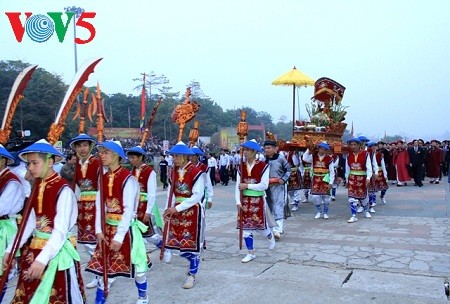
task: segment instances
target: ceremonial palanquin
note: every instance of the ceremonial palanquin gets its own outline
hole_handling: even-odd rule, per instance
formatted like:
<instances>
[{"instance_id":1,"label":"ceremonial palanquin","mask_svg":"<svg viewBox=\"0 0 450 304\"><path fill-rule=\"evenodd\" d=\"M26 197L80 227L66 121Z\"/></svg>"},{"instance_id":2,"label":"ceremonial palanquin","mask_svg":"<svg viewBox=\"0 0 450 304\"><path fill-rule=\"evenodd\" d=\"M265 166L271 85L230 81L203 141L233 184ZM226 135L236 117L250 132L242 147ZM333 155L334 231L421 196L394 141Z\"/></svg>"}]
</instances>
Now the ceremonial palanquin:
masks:
<instances>
[{"instance_id":1,"label":"ceremonial palanquin","mask_svg":"<svg viewBox=\"0 0 450 304\"><path fill-rule=\"evenodd\" d=\"M297 149L304 150L310 146L325 141L328 143L335 153L340 153L342 150L342 137L347 125L344 121L346 113L345 108L341 102L346 88L334 80L324 77L322 77L315 82L315 92L310 105L306 105L307 111L309 115L310 121L296 121L294 127L292 140L289 142L280 142L280 148L283 150Z\"/></svg>"}]
</instances>

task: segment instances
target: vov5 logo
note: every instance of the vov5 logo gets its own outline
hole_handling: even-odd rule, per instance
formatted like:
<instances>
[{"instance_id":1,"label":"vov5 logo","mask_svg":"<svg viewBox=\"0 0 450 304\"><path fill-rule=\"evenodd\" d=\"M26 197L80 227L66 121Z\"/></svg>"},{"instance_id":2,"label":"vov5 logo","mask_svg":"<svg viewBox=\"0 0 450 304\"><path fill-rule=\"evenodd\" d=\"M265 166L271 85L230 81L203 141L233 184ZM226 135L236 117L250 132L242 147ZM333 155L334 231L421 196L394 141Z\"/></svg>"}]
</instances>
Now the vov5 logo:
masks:
<instances>
[{"instance_id":1,"label":"vov5 logo","mask_svg":"<svg viewBox=\"0 0 450 304\"><path fill-rule=\"evenodd\" d=\"M76 26L86 29L90 35L87 39L82 39L75 36L75 43L80 44L86 44L92 41L96 34L96 28L86 19L92 19L96 16L96 12L82 12L77 21L74 17L75 13L71 12L61 13L63 12L48 12L47 15L39 14L34 15L30 12L25 12L24 14L26 18L24 25L21 20L21 12L5 12L8 18L17 41L21 43L25 32L31 40L40 43L45 42L56 32L59 42L63 42L67 33L69 25L73 17ZM63 14L67 15L67 21L64 23L62 19Z\"/></svg>"}]
</instances>

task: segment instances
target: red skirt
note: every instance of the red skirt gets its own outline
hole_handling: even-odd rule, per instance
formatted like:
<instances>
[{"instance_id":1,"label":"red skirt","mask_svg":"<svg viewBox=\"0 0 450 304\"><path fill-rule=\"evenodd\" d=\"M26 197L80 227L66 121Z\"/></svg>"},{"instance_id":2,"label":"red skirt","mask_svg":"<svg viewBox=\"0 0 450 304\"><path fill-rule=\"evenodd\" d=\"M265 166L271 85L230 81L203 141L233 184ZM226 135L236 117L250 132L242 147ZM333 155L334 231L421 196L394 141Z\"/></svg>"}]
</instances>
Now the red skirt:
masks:
<instances>
[{"instance_id":1,"label":"red skirt","mask_svg":"<svg viewBox=\"0 0 450 304\"><path fill-rule=\"evenodd\" d=\"M296 190L300 190L302 185L301 184L301 177L299 172L296 168L295 170L293 169L289 178L288 183L287 190L290 191Z\"/></svg>"},{"instance_id":2,"label":"red skirt","mask_svg":"<svg viewBox=\"0 0 450 304\"><path fill-rule=\"evenodd\" d=\"M329 195L330 193L330 191L329 184L323 181L323 176L318 175L314 175L312 179L311 194L316 195Z\"/></svg>"},{"instance_id":3,"label":"red skirt","mask_svg":"<svg viewBox=\"0 0 450 304\"><path fill-rule=\"evenodd\" d=\"M41 281L41 280L35 280L29 281L25 280L23 274L31 265L42 249L31 249L28 244L21 248L21 256L19 259L19 275L17 286L11 304L25 304L30 302ZM51 293L48 304L62 304L71 303L70 298L70 292L73 287L70 283L70 278L69 269L65 270L57 271L54 280ZM86 303L86 298L84 292L84 286L81 274L80 263L75 260L75 270L77 278L79 290L83 298L83 303Z\"/></svg>"},{"instance_id":4,"label":"red skirt","mask_svg":"<svg viewBox=\"0 0 450 304\"><path fill-rule=\"evenodd\" d=\"M239 216L238 212L237 219L237 228L239 228L242 220L243 230L262 230L266 228L266 224L264 208L264 198L261 196L254 197L248 196L244 196L242 203L242 218L240 222Z\"/></svg>"},{"instance_id":5,"label":"red skirt","mask_svg":"<svg viewBox=\"0 0 450 304\"><path fill-rule=\"evenodd\" d=\"M95 230L95 195L83 196L83 194L78 202L78 219L77 217L78 240L77 238L78 243L87 244L94 244L97 242Z\"/></svg>"},{"instance_id":6,"label":"red skirt","mask_svg":"<svg viewBox=\"0 0 450 304\"><path fill-rule=\"evenodd\" d=\"M167 224L168 226L165 246L169 249L174 249L183 252L199 252L201 248L200 244L201 238L200 240L202 225L202 212L199 204L195 204L195 205L184 211L173 214L170 220Z\"/></svg>"},{"instance_id":7,"label":"red skirt","mask_svg":"<svg viewBox=\"0 0 450 304\"><path fill-rule=\"evenodd\" d=\"M134 268L131 262L131 242L132 238L131 233L131 228L126 234L121 247L119 251L115 252L109 249L109 245L113 238L117 230L117 226L105 224L106 228L105 236L106 242L107 276L111 278L119 276L132 278L135 275ZM86 271L92 272L98 276L103 276L103 257L100 246L98 243L91 259L87 264Z\"/></svg>"},{"instance_id":8,"label":"red skirt","mask_svg":"<svg viewBox=\"0 0 450 304\"><path fill-rule=\"evenodd\" d=\"M375 184L375 191L387 190L389 187L385 178L382 171L378 171L378 172L375 176L375 180L374 178Z\"/></svg>"},{"instance_id":9,"label":"red skirt","mask_svg":"<svg viewBox=\"0 0 450 304\"><path fill-rule=\"evenodd\" d=\"M354 198L357 199L365 199L367 196L366 175L356 175L350 174L348 178L347 184L348 186L348 197Z\"/></svg>"}]
</instances>

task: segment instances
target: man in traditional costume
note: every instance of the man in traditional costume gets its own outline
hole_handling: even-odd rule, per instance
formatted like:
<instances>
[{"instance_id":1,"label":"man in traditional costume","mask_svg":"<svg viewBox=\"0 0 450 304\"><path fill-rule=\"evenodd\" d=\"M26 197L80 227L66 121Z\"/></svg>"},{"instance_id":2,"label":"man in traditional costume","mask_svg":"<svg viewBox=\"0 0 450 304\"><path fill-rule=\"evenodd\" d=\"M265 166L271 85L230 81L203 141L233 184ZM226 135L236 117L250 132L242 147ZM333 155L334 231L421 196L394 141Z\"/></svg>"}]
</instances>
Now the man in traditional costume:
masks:
<instances>
[{"instance_id":1,"label":"man in traditional costume","mask_svg":"<svg viewBox=\"0 0 450 304\"><path fill-rule=\"evenodd\" d=\"M213 192L213 188L210 177L209 170L208 166L204 163L199 161L200 156L205 156L205 153L201 149L195 146L190 149L195 154L190 156L189 155L189 160L204 173L203 175L205 188L203 197L202 198L202 203L203 211L212 207ZM206 249L206 244L205 235L202 236L203 242L203 249ZM203 227L204 227L205 223L206 212L203 217L203 222L204 220ZM204 233L204 228L203 232Z\"/></svg>"},{"instance_id":2,"label":"man in traditional costume","mask_svg":"<svg viewBox=\"0 0 450 304\"><path fill-rule=\"evenodd\" d=\"M324 142L317 144L318 151L316 152L307 149L302 157L303 161L310 163L312 170L312 181L311 192L313 204L316 206L317 212L314 219L318 219L322 217L325 219L329 219L328 212L331 199L330 194L330 190L335 178L334 163L333 158L326 153L331 150L330 149L329 145Z\"/></svg>"},{"instance_id":3,"label":"man in traditional costume","mask_svg":"<svg viewBox=\"0 0 450 304\"><path fill-rule=\"evenodd\" d=\"M371 161L372 171L372 176L368 187L369 207L369 212L371 213L375 213L375 209L374 208L376 205L376 194L377 190L375 184L375 178L377 174L378 170L378 166L376 163L375 156L377 143L370 141L366 143L368 155L369 155Z\"/></svg>"},{"instance_id":4,"label":"man in traditional costume","mask_svg":"<svg viewBox=\"0 0 450 304\"><path fill-rule=\"evenodd\" d=\"M137 211L139 196L139 185L136 178L132 176L128 170L122 166L120 162L126 162L127 158L119 143L108 141L97 145L102 165L107 167L108 171L100 177L102 181L96 196L95 205L96 209L95 228L97 239L97 246L92 257L87 265L86 270L102 278L105 271L108 278L123 277L134 278L138 293L138 299L136 304L148 304L146 273L148 269L148 260L142 235L149 228L134 218ZM102 304L106 302L104 291L104 281L99 278L95 303ZM101 223L102 213L105 213L105 222ZM106 252L102 252L103 248Z\"/></svg>"},{"instance_id":5,"label":"man in traditional costume","mask_svg":"<svg viewBox=\"0 0 450 304\"><path fill-rule=\"evenodd\" d=\"M95 199L97 194L98 186L99 173L102 168L99 158L92 155L91 153L96 143L93 138L83 133L70 140L69 145L75 152L77 157L75 164L74 173L75 193L78 203L78 210L77 225L78 235L77 242L84 245L87 252L92 257L97 241L95 230ZM98 278L94 277L92 281L86 284L86 288L96 288L98 283Z\"/></svg>"},{"instance_id":6,"label":"man in traditional costume","mask_svg":"<svg viewBox=\"0 0 450 304\"><path fill-rule=\"evenodd\" d=\"M306 162L302 160L300 164L300 170L302 177L302 187L304 195L304 200L303 198L302 203L308 203L309 195L311 187L311 181L312 183L311 176L311 164Z\"/></svg>"},{"instance_id":7,"label":"man in traditional costume","mask_svg":"<svg viewBox=\"0 0 450 304\"><path fill-rule=\"evenodd\" d=\"M358 221L356 215L358 202L361 203L366 218L371 218L368 208L368 191L367 191L372 175L372 166L367 150L361 150L361 141L357 138L353 138L347 141L347 142L351 150L348 155L346 165L346 176L350 209L351 211L351 218L346 222L351 223Z\"/></svg>"},{"instance_id":8,"label":"man in traditional costume","mask_svg":"<svg viewBox=\"0 0 450 304\"><path fill-rule=\"evenodd\" d=\"M200 259L200 252L203 246L203 221L204 212L201 201L204 194L205 188L203 174L202 170L189 161L188 157L195 154L184 143L180 141L168 152L174 157L174 173L171 174L167 205L164 214L165 225L169 225L163 230L168 232L164 237L166 248L181 251L180 255L188 260L190 264L187 278L182 288L188 289L193 288L198 271Z\"/></svg>"},{"instance_id":9,"label":"man in traditional costume","mask_svg":"<svg viewBox=\"0 0 450 304\"><path fill-rule=\"evenodd\" d=\"M331 188L331 193L330 197L332 201L336 201L336 195L337 189L342 181L345 180L345 172L344 174L345 161L344 156L336 153L332 153L331 156L333 160L333 165L335 174L335 178Z\"/></svg>"},{"instance_id":10,"label":"man in traditional costume","mask_svg":"<svg viewBox=\"0 0 450 304\"><path fill-rule=\"evenodd\" d=\"M298 210L301 197L300 195L301 187L301 174L299 170L300 159L296 150L290 150L285 152L287 160L291 168L291 174L288 181L287 188L287 192L291 199L292 211L296 211Z\"/></svg>"},{"instance_id":11,"label":"man in traditional costume","mask_svg":"<svg viewBox=\"0 0 450 304\"><path fill-rule=\"evenodd\" d=\"M145 239L149 241L159 248L162 246L162 238L159 232L163 225L162 219L157 205L156 204L156 191L157 187L156 174L152 167L145 162L146 158L146 153L140 146L136 146L128 150L126 154L132 166L132 174L138 181L140 189L139 204L137 210L137 219L149 228L141 234ZM167 249L164 254L164 261L169 262L171 258L171 252Z\"/></svg>"},{"instance_id":12,"label":"man in traditional costume","mask_svg":"<svg viewBox=\"0 0 450 304\"><path fill-rule=\"evenodd\" d=\"M373 161L374 173L374 177L375 191L380 191L380 198L382 204L386 204L386 200L385 196L388 189L389 188L387 180L388 176L384 158L386 154L379 147L375 152Z\"/></svg>"},{"instance_id":13,"label":"man in traditional costume","mask_svg":"<svg viewBox=\"0 0 450 304\"><path fill-rule=\"evenodd\" d=\"M64 156L45 140L40 140L19 152L19 157L28 163L28 170L35 179L34 189L27 204L31 204L32 208L28 219L24 222L25 230L19 242L19 249L33 235L30 245L22 248L19 269L19 278L12 303L27 303L34 304L49 303L53 304L62 303L86 303L83 282L80 271L80 256L75 248L76 240L69 232L76 224L77 212L77 205L75 197L66 180L59 176L53 169L54 163L62 160ZM12 245L7 248L3 259L4 263L8 260Z\"/></svg>"},{"instance_id":14,"label":"man in traditional costume","mask_svg":"<svg viewBox=\"0 0 450 304\"><path fill-rule=\"evenodd\" d=\"M431 146L428 151L427 153L426 164L426 174L429 179L431 184L439 184L440 175L441 169L441 164L443 159L443 155L442 150L439 146L439 142L436 140L431 140Z\"/></svg>"},{"instance_id":15,"label":"man in traditional costume","mask_svg":"<svg viewBox=\"0 0 450 304\"><path fill-rule=\"evenodd\" d=\"M199 161L199 157L205 155L205 154L201 149L196 146L195 146L191 148L191 150L194 154L194 155L189 156L189 160L204 173L203 177L204 177L205 192L203 197L202 202L203 207L207 209L211 208L212 204L213 194L213 188L210 174L208 166L202 162Z\"/></svg>"},{"instance_id":16,"label":"man in traditional costume","mask_svg":"<svg viewBox=\"0 0 450 304\"><path fill-rule=\"evenodd\" d=\"M396 152L396 142L393 142L389 144L389 150L388 148L389 155L390 156L384 160L387 164L388 178L388 182L389 182L393 185L397 183L397 174L396 167L394 163L394 159Z\"/></svg>"},{"instance_id":17,"label":"man in traditional costume","mask_svg":"<svg viewBox=\"0 0 450 304\"><path fill-rule=\"evenodd\" d=\"M266 163L269 164L269 188L267 189L269 206L277 224L273 227L273 231L275 239L279 239L284 232L284 224L285 214L284 210L286 202L286 184L291 174L291 169L289 163L283 155L279 154L276 142L272 140L266 140L264 143L264 147L266 158Z\"/></svg>"},{"instance_id":18,"label":"man in traditional costume","mask_svg":"<svg viewBox=\"0 0 450 304\"><path fill-rule=\"evenodd\" d=\"M393 161L396 167L397 177L397 185L398 187L403 186L407 186L407 182L411 180L408 170L410 162L409 157L408 151L407 151L405 143L401 140L400 139L397 143L397 147L395 152L394 155Z\"/></svg>"},{"instance_id":19,"label":"man in traditional costume","mask_svg":"<svg viewBox=\"0 0 450 304\"><path fill-rule=\"evenodd\" d=\"M262 161L256 160L256 154L261 148L254 139L241 144L245 161L242 172L238 170L235 192L235 198L238 210L238 219L237 228L243 227L243 236L248 253L241 261L246 264L256 258L253 243L253 233L258 230L262 235L268 239L269 249L273 250L275 246L275 239L269 224L269 221L271 216L265 198L265 191L268 187L269 183L269 165ZM242 192L242 201L241 198L241 190Z\"/></svg>"},{"instance_id":20,"label":"man in traditional costume","mask_svg":"<svg viewBox=\"0 0 450 304\"><path fill-rule=\"evenodd\" d=\"M24 204L25 196L24 188L19 177L9 170L7 166L15 162L14 158L0 143L0 259L2 260L7 246L12 242L14 234L17 232L17 228L16 215L21 211ZM7 286L5 283L4 289L0 295L0 303L2 302ZM2 268L0 270L0 275L10 275L8 274L3 274Z\"/></svg>"}]
</instances>

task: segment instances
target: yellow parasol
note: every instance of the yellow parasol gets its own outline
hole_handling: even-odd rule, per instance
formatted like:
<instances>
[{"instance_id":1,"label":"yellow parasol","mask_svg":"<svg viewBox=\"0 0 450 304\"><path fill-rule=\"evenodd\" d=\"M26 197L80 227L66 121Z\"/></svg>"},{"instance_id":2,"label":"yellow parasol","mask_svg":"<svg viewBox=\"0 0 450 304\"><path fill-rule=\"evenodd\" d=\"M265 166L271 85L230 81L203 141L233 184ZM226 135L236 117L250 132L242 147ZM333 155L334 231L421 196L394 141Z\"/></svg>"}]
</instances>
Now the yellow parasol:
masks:
<instances>
[{"instance_id":1,"label":"yellow parasol","mask_svg":"<svg viewBox=\"0 0 450 304\"><path fill-rule=\"evenodd\" d=\"M293 87L293 129L295 125L295 88L301 86L314 86L315 82L315 81L300 71L294 66L292 70L282 75L276 79L272 82L272 85L292 85Z\"/></svg>"}]
</instances>

